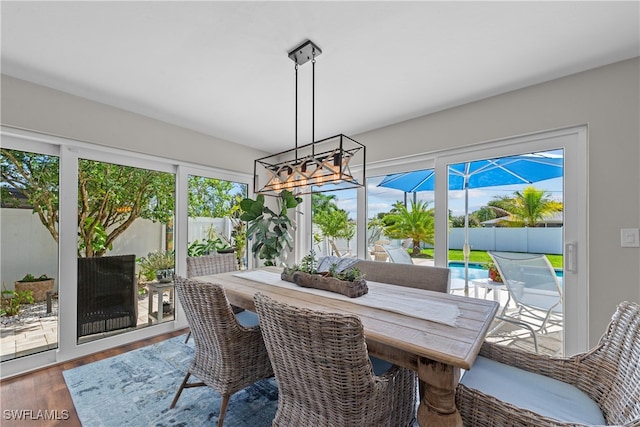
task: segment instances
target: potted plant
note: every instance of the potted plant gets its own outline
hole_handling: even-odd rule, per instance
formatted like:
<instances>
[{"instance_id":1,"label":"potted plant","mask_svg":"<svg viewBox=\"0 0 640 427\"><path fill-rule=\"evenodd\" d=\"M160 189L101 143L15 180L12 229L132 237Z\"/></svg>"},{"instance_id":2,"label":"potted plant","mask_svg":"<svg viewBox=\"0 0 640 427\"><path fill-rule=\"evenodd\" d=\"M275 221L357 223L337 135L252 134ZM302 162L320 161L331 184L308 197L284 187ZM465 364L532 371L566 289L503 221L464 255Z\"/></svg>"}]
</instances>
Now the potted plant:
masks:
<instances>
[{"instance_id":1,"label":"potted plant","mask_svg":"<svg viewBox=\"0 0 640 427\"><path fill-rule=\"evenodd\" d=\"M313 250L311 253L303 258L300 264L292 267L285 267L281 275L282 279L296 284L300 286L325 290L342 294L352 298L362 296L368 292L368 288L363 274L356 268L347 268L342 271L337 271L337 264L332 264L327 272L318 272Z\"/></svg>"},{"instance_id":2,"label":"potted plant","mask_svg":"<svg viewBox=\"0 0 640 427\"><path fill-rule=\"evenodd\" d=\"M289 230L295 230L295 223L288 215L288 210L297 207L303 200L299 197L295 197L290 191L284 190L278 196L278 210L274 211L265 205L265 195L258 195L255 200L245 198L240 203L241 213L240 220L248 222L247 237L253 239L252 249L253 253L263 260L265 266L276 266L281 260L285 250L292 250L292 237Z\"/></svg>"},{"instance_id":3,"label":"potted plant","mask_svg":"<svg viewBox=\"0 0 640 427\"><path fill-rule=\"evenodd\" d=\"M21 280L15 282L15 291L19 293L31 290L34 302L46 301L47 292L53 292L54 288L54 278L50 278L45 273L37 277L28 272Z\"/></svg>"},{"instance_id":4,"label":"potted plant","mask_svg":"<svg viewBox=\"0 0 640 427\"><path fill-rule=\"evenodd\" d=\"M139 262L142 274L149 280L154 278L162 283L168 283L172 281L174 277L175 256L173 251L167 251L159 250L161 251L150 252L146 257L139 259Z\"/></svg>"},{"instance_id":5,"label":"potted plant","mask_svg":"<svg viewBox=\"0 0 640 427\"><path fill-rule=\"evenodd\" d=\"M491 262L486 263L484 267L488 270L489 279L495 282L497 282L502 283L503 281L495 264L493 261L489 261Z\"/></svg>"}]
</instances>

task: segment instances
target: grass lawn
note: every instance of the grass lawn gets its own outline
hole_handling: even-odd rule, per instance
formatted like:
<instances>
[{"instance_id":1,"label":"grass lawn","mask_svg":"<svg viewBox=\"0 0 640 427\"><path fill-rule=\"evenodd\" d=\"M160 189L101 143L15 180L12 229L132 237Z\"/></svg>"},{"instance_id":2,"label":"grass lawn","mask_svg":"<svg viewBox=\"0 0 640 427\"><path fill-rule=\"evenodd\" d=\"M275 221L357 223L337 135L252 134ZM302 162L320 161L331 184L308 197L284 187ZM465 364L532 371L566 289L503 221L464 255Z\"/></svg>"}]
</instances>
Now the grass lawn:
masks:
<instances>
[{"instance_id":1,"label":"grass lawn","mask_svg":"<svg viewBox=\"0 0 640 427\"><path fill-rule=\"evenodd\" d=\"M492 260L486 251L471 251L469 259L469 262L474 263L486 263ZM547 254L546 255L554 269L563 269L563 255ZM449 250L448 255L450 261L464 261L464 258L462 250ZM433 258L434 253L434 249L422 249L420 254L426 255Z\"/></svg>"}]
</instances>

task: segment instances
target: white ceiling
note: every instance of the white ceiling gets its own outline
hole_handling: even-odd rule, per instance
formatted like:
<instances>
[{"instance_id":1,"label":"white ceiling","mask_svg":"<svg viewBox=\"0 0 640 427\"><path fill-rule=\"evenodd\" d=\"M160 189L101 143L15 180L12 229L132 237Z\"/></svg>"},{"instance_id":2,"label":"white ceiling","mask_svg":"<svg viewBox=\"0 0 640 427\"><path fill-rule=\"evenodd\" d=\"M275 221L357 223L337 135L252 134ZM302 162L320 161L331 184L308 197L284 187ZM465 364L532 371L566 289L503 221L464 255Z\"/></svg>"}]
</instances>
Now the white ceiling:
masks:
<instances>
[{"instance_id":1,"label":"white ceiling","mask_svg":"<svg viewBox=\"0 0 640 427\"><path fill-rule=\"evenodd\" d=\"M316 139L340 133L351 135L584 70L640 55L639 2L579 2L460 2L364 2L154 2L18 2L2 1L2 69L3 73L272 153L294 147L294 65L286 53L309 38L323 50L316 64ZM310 63L300 67L300 144L310 142Z\"/></svg>"}]
</instances>

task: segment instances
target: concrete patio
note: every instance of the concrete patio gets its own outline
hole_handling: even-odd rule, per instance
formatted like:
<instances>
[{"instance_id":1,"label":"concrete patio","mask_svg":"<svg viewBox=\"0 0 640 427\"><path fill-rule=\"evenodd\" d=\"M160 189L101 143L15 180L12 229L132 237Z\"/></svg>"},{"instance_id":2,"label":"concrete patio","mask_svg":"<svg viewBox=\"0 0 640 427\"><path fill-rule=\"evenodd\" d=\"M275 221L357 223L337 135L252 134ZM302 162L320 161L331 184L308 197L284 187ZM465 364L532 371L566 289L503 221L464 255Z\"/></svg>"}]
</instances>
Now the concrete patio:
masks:
<instances>
[{"instance_id":1,"label":"concrete patio","mask_svg":"<svg viewBox=\"0 0 640 427\"><path fill-rule=\"evenodd\" d=\"M2 318L0 326L0 357L2 361L57 348L58 338L58 299L52 299L52 313L46 313L46 306L45 302L28 305L24 307L19 318L13 319ZM148 308L148 294L138 300L138 307L137 328L149 325ZM122 330L109 333L97 334L81 338L82 342L99 339L110 334L121 333ZM164 301L169 301L168 293L164 293ZM158 307L156 294L153 307ZM172 320L173 316L165 317L165 320Z\"/></svg>"}]
</instances>

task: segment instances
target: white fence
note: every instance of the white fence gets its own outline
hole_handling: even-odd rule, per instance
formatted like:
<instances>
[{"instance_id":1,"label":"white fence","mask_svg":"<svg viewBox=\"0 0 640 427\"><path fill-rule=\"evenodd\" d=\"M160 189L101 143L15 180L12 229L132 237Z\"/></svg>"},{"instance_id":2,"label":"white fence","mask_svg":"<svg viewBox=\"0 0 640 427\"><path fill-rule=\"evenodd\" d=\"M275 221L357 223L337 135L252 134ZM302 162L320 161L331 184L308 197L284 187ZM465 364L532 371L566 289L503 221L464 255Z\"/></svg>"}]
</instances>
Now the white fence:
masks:
<instances>
[{"instance_id":1,"label":"white fence","mask_svg":"<svg viewBox=\"0 0 640 427\"><path fill-rule=\"evenodd\" d=\"M2 285L9 290L13 290L15 281L22 279L28 273L32 274L37 277L43 274L56 279L56 291L58 283L58 245L36 215L29 209L0 208L0 278ZM145 219L138 219L114 242L113 250L108 252L109 255L135 254L137 258L146 256L151 252L165 248L165 226ZM201 241L206 238L208 231L212 226L219 235L229 236L231 225L229 219L211 218L190 218L188 239L190 243L196 240Z\"/></svg>"},{"instance_id":2,"label":"white fence","mask_svg":"<svg viewBox=\"0 0 640 427\"><path fill-rule=\"evenodd\" d=\"M472 250L539 253L552 254L562 254L563 244L562 246L563 231L562 227L540 228L536 227L532 228L510 228L493 227L489 228L469 228L469 243ZM462 249L464 242L464 228L451 228L449 236L449 245L450 249Z\"/></svg>"},{"instance_id":3,"label":"white fence","mask_svg":"<svg viewBox=\"0 0 640 427\"><path fill-rule=\"evenodd\" d=\"M490 228L469 228L469 243L472 250L519 252L554 254L562 254L563 244L563 227L536 228L506 228L492 227ZM450 228L449 233L449 249L462 249L464 242L464 228ZM352 254L356 252L355 240L351 240L348 245L344 239L339 239L336 243L340 249L349 248ZM317 248L320 252L320 256L332 253L331 249L324 240ZM401 240L392 240L392 245L401 245ZM425 248L432 246L423 244ZM386 238L382 235L381 239Z\"/></svg>"}]
</instances>

